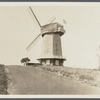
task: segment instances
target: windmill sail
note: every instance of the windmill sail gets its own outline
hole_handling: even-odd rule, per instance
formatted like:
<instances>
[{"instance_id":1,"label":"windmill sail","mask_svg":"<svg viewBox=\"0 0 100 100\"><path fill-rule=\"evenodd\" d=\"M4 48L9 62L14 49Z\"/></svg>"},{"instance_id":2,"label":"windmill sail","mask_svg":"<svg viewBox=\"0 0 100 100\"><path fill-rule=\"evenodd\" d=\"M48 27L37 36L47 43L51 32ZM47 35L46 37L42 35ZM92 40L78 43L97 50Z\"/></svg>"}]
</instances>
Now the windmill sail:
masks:
<instances>
[{"instance_id":1,"label":"windmill sail","mask_svg":"<svg viewBox=\"0 0 100 100\"><path fill-rule=\"evenodd\" d=\"M41 29L37 22L37 21L33 15L30 9L28 8L27 7L28 14L29 12L29 17L31 18L34 25L37 30L40 30Z\"/></svg>"},{"instance_id":2,"label":"windmill sail","mask_svg":"<svg viewBox=\"0 0 100 100\"><path fill-rule=\"evenodd\" d=\"M57 17L53 16L45 23L48 24L49 24L53 22L56 18Z\"/></svg>"},{"instance_id":3,"label":"windmill sail","mask_svg":"<svg viewBox=\"0 0 100 100\"><path fill-rule=\"evenodd\" d=\"M32 48L36 41L39 39L41 34L39 34L30 44L26 49L28 51ZM41 25L36 16L31 7L29 7L31 12L38 24L41 29Z\"/></svg>"},{"instance_id":4,"label":"windmill sail","mask_svg":"<svg viewBox=\"0 0 100 100\"><path fill-rule=\"evenodd\" d=\"M31 7L29 7L36 20L38 24L40 27L41 29L41 25L36 16Z\"/></svg>"},{"instance_id":5,"label":"windmill sail","mask_svg":"<svg viewBox=\"0 0 100 100\"><path fill-rule=\"evenodd\" d=\"M30 44L26 49L27 51L31 51L30 50L36 42L37 41L38 41L41 35L40 33Z\"/></svg>"}]
</instances>

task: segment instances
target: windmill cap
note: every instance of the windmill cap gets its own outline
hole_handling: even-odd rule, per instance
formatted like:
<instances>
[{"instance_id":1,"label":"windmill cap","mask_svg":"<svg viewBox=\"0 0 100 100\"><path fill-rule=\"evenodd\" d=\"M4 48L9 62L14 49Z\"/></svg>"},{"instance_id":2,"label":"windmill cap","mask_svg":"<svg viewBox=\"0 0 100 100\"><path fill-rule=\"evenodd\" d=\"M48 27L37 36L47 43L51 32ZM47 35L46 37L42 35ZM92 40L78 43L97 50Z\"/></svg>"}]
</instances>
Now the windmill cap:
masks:
<instances>
[{"instance_id":1,"label":"windmill cap","mask_svg":"<svg viewBox=\"0 0 100 100\"><path fill-rule=\"evenodd\" d=\"M57 23L53 23L47 24L41 27L41 34L42 36L46 34L55 33L59 33L61 37L65 32L63 25L60 24L56 22Z\"/></svg>"}]
</instances>

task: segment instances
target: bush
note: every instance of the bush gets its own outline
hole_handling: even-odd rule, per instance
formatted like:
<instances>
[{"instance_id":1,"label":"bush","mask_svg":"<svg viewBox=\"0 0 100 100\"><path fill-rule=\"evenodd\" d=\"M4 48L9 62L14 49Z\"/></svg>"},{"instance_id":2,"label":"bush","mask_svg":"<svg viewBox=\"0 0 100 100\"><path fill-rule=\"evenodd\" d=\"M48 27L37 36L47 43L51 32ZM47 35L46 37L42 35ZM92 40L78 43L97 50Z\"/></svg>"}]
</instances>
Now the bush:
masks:
<instances>
[{"instance_id":1,"label":"bush","mask_svg":"<svg viewBox=\"0 0 100 100\"><path fill-rule=\"evenodd\" d=\"M97 86L98 85L100 87L99 83L100 85L100 80L99 75L100 77L100 71L95 70L97 71L93 70L95 69L89 69L75 68L66 67L52 66L41 66L43 67L39 67L41 68L48 71L56 73L59 75L64 76L68 78L69 78L79 81L84 81L82 82L86 83L90 85Z\"/></svg>"},{"instance_id":2,"label":"bush","mask_svg":"<svg viewBox=\"0 0 100 100\"><path fill-rule=\"evenodd\" d=\"M86 75L83 75L79 76L79 79L82 80L93 81L95 79L93 77Z\"/></svg>"},{"instance_id":3,"label":"bush","mask_svg":"<svg viewBox=\"0 0 100 100\"><path fill-rule=\"evenodd\" d=\"M5 72L5 68L4 65L0 65L0 94L7 94L7 77Z\"/></svg>"}]
</instances>

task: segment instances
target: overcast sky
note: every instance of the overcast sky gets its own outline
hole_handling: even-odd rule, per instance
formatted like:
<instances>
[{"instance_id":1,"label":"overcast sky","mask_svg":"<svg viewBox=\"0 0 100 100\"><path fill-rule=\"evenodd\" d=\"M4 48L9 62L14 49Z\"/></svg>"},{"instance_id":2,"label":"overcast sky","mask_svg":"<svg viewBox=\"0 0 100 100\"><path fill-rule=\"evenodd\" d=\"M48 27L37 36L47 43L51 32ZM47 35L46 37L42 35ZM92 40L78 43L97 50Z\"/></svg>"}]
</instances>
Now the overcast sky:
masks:
<instances>
[{"instance_id":1,"label":"overcast sky","mask_svg":"<svg viewBox=\"0 0 100 100\"><path fill-rule=\"evenodd\" d=\"M97 55L97 53L100 43L100 6L90 6L92 5L86 6L82 6L73 5L69 6L31 6L41 24L41 25L45 25L52 16L56 17L55 23L56 21L64 25L66 32L61 38L62 42L62 51L63 55L68 60L63 64L66 66L72 67L87 68L98 68L99 66L99 59ZM24 57L28 57L32 60L30 61L33 62L40 56L42 48L42 38L40 38L29 52L26 51L26 48L31 42L40 32L40 31L39 27L30 12L28 6L0 6L0 63L7 64L20 64L20 59ZM68 24L63 24L63 18L67 23Z\"/></svg>"}]
</instances>

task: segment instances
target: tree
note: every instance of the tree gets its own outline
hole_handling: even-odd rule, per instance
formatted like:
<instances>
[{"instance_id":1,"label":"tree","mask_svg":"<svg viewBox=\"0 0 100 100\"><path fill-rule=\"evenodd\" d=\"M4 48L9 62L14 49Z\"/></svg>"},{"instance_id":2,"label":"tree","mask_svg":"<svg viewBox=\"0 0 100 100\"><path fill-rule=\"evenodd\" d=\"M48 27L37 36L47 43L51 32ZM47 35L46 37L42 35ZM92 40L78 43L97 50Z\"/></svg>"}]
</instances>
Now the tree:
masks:
<instances>
[{"instance_id":1,"label":"tree","mask_svg":"<svg viewBox=\"0 0 100 100\"><path fill-rule=\"evenodd\" d=\"M26 58L23 58L19 61L24 64L25 67L30 60L27 56Z\"/></svg>"}]
</instances>

